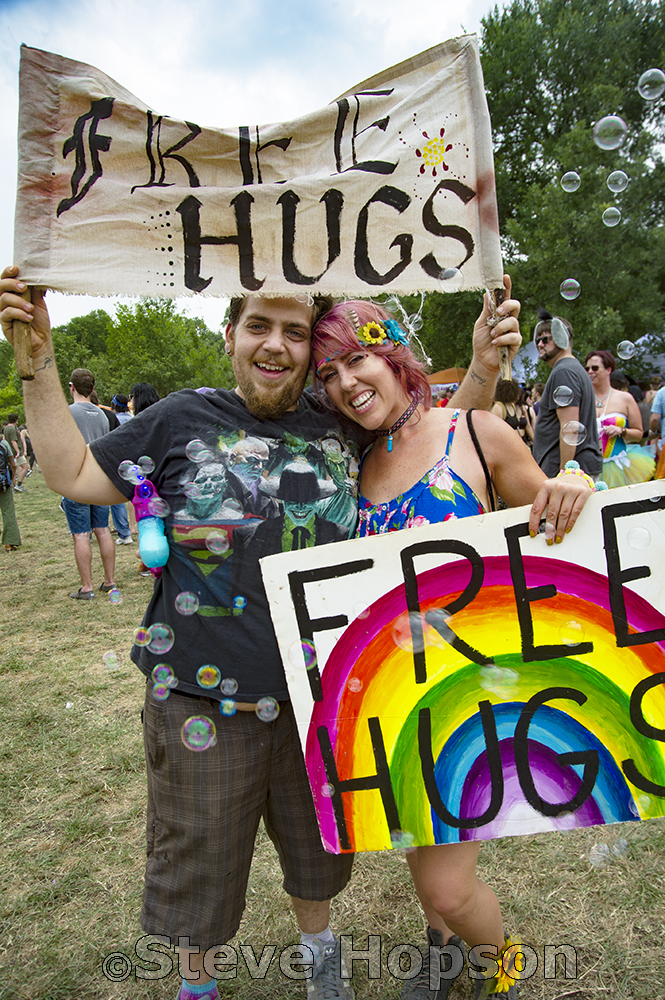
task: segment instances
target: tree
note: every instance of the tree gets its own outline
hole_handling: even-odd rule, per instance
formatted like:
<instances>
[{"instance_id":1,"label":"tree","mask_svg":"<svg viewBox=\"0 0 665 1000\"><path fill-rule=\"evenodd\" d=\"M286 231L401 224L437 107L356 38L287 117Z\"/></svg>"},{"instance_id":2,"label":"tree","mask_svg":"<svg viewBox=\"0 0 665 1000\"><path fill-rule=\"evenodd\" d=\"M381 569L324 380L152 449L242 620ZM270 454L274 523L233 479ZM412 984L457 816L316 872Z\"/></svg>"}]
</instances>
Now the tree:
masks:
<instances>
[{"instance_id":1,"label":"tree","mask_svg":"<svg viewBox=\"0 0 665 1000\"><path fill-rule=\"evenodd\" d=\"M493 128L499 209L504 240L504 258L525 307L526 322L533 326L536 307L542 305L571 319L576 330L575 349L581 355L598 346L615 350L619 341L662 330L665 317L665 165L661 154L665 134L665 104L662 98L648 103L637 92L637 81L644 70L665 65L665 3L628 0L516 0L501 12L497 7L484 19L481 55ZM594 123L609 114L622 116L629 129L624 146L616 150L599 149L592 137ZM608 174L621 169L630 177L626 191L617 194L607 189ZM574 277L582 288L578 299L564 302L559 293L560 282ZM559 184L563 172L577 171L581 182L577 192L566 193ZM621 210L621 223L611 229L602 223L603 212L612 205Z\"/></svg>"},{"instance_id":2,"label":"tree","mask_svg":"<svg viewBox=\"0 0 665 1000\"><path fill-rule=\"evenodd\" d=\"M665 161L665 96L649 103L636 91L640 73L655 66L665 70L665 0L515 0L501 11L497 6L484 18L480 50L493 131L496 178L504 262L522 306L522 329L526 340L534 326L538 305L569 318L575 327L575 351L580 356L599 346L616 351L617 343L652 334L652 352L665 351ZM479 296L464 293L429 295L424 307L422 339L437 369L469 362L472 327L478 312ZM619 150L602 150L592 141L593 124L608 114L620 115L629 127L626 142ZM621 169L631 178L624 193L614 194L606 187L609 173ZM568 302L559 295L562 280L575 277L582 289L578 298ZM560 186L561 175L573 169L581 176L578 191L567 193ZM617 205L623 215L620 224L611 229L602 223L603 211ZM625 370L641 373L638 355L634 361L620 363ZM415 300L406 296L404 306L412 312Z\"/></svg>"}]
</instances>

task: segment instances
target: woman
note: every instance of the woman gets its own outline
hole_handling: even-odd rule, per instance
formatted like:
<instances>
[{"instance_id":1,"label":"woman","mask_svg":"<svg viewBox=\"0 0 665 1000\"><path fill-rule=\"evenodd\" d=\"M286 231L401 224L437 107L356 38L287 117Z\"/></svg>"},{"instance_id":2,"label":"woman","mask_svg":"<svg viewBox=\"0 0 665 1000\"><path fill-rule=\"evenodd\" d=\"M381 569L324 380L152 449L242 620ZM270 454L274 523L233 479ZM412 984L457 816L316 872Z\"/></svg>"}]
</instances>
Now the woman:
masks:
<instances>
[{"instance_id":1,"label":"woman","mask_svg":"<svg viewBox=\"0 0 665 1000\"><path fill-rule=\"evenodd\" d=\"M497 384L495 392L495 404L491 410L512 428L517 431L522 439L530 448L533 444L534 432L534 426L531 408L524 401L524 391L516 379L510 381L501 379Z\"/></svg>"},{"instance_id":2,"label":"woman","mask_svg":"<svg viewBox=\"0 0 665 1000\"><path fill-rule=\"evenodd\" d=\"M575 521L594 485L588 476L567 473L548 481L512 429L490 412L473 411L472 428L451 404L446 409L431 408L431 393L423 367L414 356L399 325L380 307L362 300L338 304L318 322L314 330L312 350L315 383L324 390L329 402L341 413L375 435L375 441L363 458L359 487L360 536L477 514L495 506L495 489L512 506L531 502L530 533L534 537L542 514L547 507L546 542L560 542ZM428 944L463 949L463 943L493 945L501 955L507 948L499 904L494 892L475 876L478 841L418 848L407 856L414 884L428 920ZM429 992L429 950L425 950L421 974L406 985L402 997L445 997L450 980L442 980L438 993ZM492 997L514 998L514 980L500 973L490 986ZM517 316L520 304L509 299L506 311ZM488 298L478 323L489 324ZM471 435L476 435L486 463L486 472ZM483 980L476 980L476 998L484 987Z\"/></svg>"},{"instance_id":3,"label":"woman","mask_svg":"<svg viewBox=\"0 0 665 1000\"><path fill-rule=\"evenodd\" d=\"M610 381L612 373L616 368L616 360L610 352L605 350L597 350L586 356L585 367L594 387L599 438L603 455L602 480L611 488L647 481L652 477L656 460L649 450L638 446L643 436L643 424L637 403L631 394L612 388Z\"/></svg>"}]
</instances>

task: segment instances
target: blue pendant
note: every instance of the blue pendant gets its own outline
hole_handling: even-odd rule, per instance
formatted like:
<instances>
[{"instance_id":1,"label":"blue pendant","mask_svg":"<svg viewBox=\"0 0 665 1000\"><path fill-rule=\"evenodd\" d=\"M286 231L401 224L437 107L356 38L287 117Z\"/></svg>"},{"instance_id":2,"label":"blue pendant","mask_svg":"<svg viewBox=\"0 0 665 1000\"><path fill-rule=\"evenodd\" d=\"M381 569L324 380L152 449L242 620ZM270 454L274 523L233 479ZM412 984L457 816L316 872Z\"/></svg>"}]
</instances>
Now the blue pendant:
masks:
<instances>
[{"instance_id":1,"label":"blue pendant","mask_svg":"<svg viewBox=\"0 0 665 1000\"><path fill-rule=\"evenodd\" d=\"M388 453L392 452L392 448L393 444L392 434L389 434L387 440L387 451Z\"/></svg>"}]
</instances>

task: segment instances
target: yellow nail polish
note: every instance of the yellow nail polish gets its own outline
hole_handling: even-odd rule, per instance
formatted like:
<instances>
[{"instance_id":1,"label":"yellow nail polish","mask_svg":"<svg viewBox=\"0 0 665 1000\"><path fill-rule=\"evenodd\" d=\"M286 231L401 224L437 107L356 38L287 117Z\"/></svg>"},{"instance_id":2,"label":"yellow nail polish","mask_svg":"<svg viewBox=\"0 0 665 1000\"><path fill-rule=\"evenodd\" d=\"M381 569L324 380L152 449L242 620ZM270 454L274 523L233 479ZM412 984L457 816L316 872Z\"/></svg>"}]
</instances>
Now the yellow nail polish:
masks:
<instances>
[{"instance_id":1,"label":"yellow nail polish","mask_svg":"<svg viewBox=\"0 0 665 1000\"><path fill-rule=\"evenodd\" d=\"M555 543L558 544L562 542L562 536L557 536L555 539Z\"/></svg>"},{"instance_id":2,"label":"yellow nail polish","mask_svg":"<svg viewBox=\"0 0 665 1000\"><path fill-rule=\"evenodd\" d=\"M547 545L550 546L553 544L553 540L550 538L549 537L546 541Z\"/></svg>"},{"instance_id":3,"label":"yellow nail polish","mask_svg":"<svg viewBox=\"0 0 665 1000\"><path fill-rule=\"evenodd\" d=\"M531 530L530 531L529 533L531 538L535 538L536 536L536 535L535 531Z\"/></svg>"}]
</instances>

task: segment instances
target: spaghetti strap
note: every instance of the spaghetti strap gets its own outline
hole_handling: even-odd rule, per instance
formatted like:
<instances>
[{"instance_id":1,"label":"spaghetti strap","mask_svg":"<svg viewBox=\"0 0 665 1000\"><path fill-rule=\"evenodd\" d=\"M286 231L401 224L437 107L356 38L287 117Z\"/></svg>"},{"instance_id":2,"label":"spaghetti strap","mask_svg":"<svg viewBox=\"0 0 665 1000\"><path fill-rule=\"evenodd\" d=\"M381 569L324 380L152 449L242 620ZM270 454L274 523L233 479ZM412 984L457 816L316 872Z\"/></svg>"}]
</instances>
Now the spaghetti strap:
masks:
<instances>
[{"instance_id":1,"label":"spaghetti strap","mask_svg":"<svg viewBox=\"0 0 665 1000\"><path fill-rule=\"evenodd\" d=\"M449 457L454 435L458 417L461 410L456 409L453 414L451 420L447 437L445 452L445 456Z\"/></svg>"}]
</instances>

